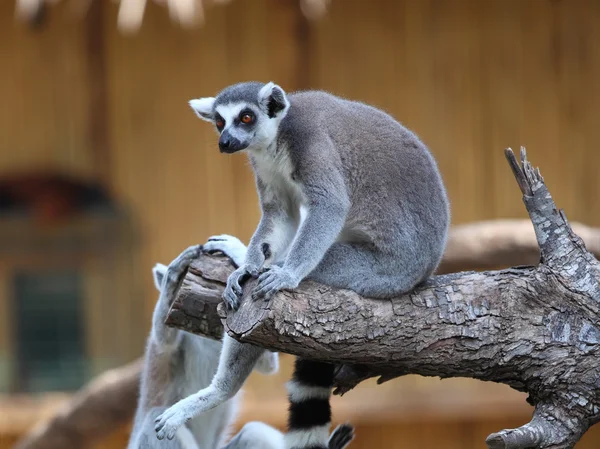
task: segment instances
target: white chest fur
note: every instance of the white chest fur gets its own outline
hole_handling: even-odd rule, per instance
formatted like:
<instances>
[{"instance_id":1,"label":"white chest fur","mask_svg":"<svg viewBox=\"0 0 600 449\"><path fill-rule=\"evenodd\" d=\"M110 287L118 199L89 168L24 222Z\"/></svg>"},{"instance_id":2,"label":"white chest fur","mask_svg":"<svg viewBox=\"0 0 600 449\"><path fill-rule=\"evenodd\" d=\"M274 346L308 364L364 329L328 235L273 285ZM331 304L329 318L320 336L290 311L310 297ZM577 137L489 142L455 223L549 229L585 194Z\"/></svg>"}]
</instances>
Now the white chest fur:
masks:
<instances>
[{"instance_id":1,"label":"white chest fur","mask_svg":"<svg viewBox=\"0 0 600 449\"><path fill-rule=\"evenodd\" d=\"M287 202L300 212L304 203L304 196L299 183L292 179L293 166L288 154L287 149L280 146L276 151L263 150L250 152L256 174L266 187L267 200L276 198Z\"/></svg>"}]
</instances>

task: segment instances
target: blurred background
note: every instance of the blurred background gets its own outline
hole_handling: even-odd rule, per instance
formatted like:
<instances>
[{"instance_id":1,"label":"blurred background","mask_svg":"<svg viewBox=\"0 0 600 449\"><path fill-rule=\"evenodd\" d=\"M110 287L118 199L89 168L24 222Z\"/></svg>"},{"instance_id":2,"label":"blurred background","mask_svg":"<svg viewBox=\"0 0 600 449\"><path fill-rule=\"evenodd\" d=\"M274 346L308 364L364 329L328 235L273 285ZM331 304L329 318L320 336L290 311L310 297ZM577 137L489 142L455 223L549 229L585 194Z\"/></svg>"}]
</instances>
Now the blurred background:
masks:
<instances>
[{"instance_id":1,"label":"blurred background","mask_svg":"<svg viewBox=\"0 0 600 449\"><path fill-rule=\"evenodd\" d=\"M317 88L373 104L389 112L423 138L439 162L452 202L453 224L500 218L527 218L521 197L503 154L503 148L525 146L534 165L539 166L556 201L572 221L600 226L600 0L243 0L201 2L73 0L5 0L0 3L0 271L0 449L7 448L97 374L136 359L142 354L156 297L150 269L157 262L168 263L184 248L217 233L232 233L247 242L260 219L252 172L244 156L219 155L214 129L199 120L187 105L188 99L213 95L229 84L245 80L274 81L288 91ZM504 386L465 379L440 379L409 376L379 386L369 380L333 404L335 423L350 419L358 429L354 448L484 448L487 434L527 422L532 412L523 395ZM282 370L276 379L254 374L247 385L240 424L252 418L284 428L287 408L284 385L291 372L291 356L282 356ZM94 447L109 449L126 447L128 424ZM600 430L592 428L576 448L598 448Z\"/></svg>"}]
</instances>

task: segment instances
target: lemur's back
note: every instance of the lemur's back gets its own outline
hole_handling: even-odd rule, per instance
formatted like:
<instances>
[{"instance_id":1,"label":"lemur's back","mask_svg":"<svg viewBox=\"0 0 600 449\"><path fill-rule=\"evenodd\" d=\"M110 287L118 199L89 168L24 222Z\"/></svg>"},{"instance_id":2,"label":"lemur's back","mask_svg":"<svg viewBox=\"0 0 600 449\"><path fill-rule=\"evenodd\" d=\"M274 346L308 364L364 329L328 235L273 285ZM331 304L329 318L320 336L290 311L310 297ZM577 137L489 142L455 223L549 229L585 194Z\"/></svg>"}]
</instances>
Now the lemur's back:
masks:
<instances>
[{"instance_id":1,"label":"lemur's back","mask_svg":"<svg viewBox=\"0 0 600 449\"><path fill-rule=\"evenodd\" d=\"M304 137L303 142L293 145L290 152L291 156L302 170L313 170L309 165L314 158L303 157L307 147L306 141L312 139L331 139L335 144L324 148L333 148L336 154L332 157L343 159L343 164L332 164L332 167L343 167L345 182L352 205L347 220L347 227L353 230L353 235L361 235L381 249L393 246L396 251L416 252L430 260L431 264L437 266L442 255L450 219L448 199L436 162L427 148L416 135L385 112L360 102L346 100L322 91L306 91L289 95L291 107L282 124L282 133ZM327 163L327 155L321 155L318 163ZM314 135L315 128L321 131L318 135ZM390 242L389 238L396 238L396 242Z\"/></svg>"}]
</instances>

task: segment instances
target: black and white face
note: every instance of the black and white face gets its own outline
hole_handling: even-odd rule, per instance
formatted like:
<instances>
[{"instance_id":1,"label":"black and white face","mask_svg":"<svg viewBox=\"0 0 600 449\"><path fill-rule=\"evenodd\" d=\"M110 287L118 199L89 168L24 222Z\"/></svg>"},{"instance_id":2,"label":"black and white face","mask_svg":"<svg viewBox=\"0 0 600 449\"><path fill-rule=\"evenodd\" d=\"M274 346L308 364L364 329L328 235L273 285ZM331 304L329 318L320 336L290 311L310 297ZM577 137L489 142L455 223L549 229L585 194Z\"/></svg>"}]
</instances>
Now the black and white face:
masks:
<instances>
[{"instance_id":1,"label":"black and white face","mask_svg":"<svg viewBox=\"0 0 600 449\"><path fill-rule=\"evenodd\" d=\"M220 135L219 142L219 148L222 153L232 153L253 147L257 147L259 143L256 139L257 132L262 126L266 126L267 116L261 112L257 106L244 103L224 104L215 107L214 116L214 123Z\"/></svg>"},{"instance_id":2,"label":"black and white face","mask_svg":"<svg viewBox=\"0 0 600 449\"><path fill-rule=\"evenodd\" d=\"M211 97L192 100L188 103L199 117L214 124L219 135L219 148L222 153L233 153L244 150L261 150L267 148L276 138L279 124L287 112L289 104L283 90L272 83L264 85L257 83L243 83L226 88L215 98Z\"/></svg>"}]
</instances>

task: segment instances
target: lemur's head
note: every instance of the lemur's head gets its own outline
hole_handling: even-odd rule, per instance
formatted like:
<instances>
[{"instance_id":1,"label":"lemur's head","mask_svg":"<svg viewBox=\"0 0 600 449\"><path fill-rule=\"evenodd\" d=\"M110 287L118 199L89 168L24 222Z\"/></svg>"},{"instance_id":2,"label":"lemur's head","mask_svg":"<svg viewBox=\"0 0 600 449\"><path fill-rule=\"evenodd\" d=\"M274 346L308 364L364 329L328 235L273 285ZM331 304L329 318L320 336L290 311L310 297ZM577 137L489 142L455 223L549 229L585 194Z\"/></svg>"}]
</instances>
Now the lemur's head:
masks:
<instances>
[{"instance_id":1,"label":"lemur's head","mask_svg":"<svg viewBox=\"0 0 600 449\"><path fill-rule=\"evenodd\" d=\"M274 83L246 82L230 86L224 89L215 97L210 97L191 100L189 104L197 115L202 119L213 123L220 135L219 142L219 148L222 153L234 153L245 149L256 150L268 147L276 139L279 123L287 113L289 106L289 102L283 89Z\"/></svg>"}]
</instances>

